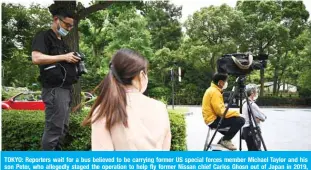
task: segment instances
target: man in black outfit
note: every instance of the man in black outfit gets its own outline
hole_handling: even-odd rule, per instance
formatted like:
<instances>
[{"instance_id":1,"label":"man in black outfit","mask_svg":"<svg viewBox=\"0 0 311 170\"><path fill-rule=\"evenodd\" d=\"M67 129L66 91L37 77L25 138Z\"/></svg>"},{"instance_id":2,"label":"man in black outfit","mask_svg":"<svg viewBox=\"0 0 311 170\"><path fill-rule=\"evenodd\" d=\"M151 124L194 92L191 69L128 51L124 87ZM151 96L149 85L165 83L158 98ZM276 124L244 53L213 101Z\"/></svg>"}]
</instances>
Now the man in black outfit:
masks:
<instances>
[{"instance_id":1,"label":"man in black outfit","mask_svg":"<svg viewBox=\"0 0 311 170\"><path fill-rule=\"evenodd\" d=\"M64 42L62 37L66 36L73 27L74 22L74 18L73 14L65 9L56 9L55 11L51 11L53 18L51 29L37 33L32 42L32 60L33 64L39 65L40 73L39 80L43 88L42 91L42 99L45 104L45 126L42 141L42 150L61 150L62 142L69 128L69 118L72 89L72 84L76 83L78 79L77 64L81 58L76 57L74 54Z\"/></svg>"}]
</instances>

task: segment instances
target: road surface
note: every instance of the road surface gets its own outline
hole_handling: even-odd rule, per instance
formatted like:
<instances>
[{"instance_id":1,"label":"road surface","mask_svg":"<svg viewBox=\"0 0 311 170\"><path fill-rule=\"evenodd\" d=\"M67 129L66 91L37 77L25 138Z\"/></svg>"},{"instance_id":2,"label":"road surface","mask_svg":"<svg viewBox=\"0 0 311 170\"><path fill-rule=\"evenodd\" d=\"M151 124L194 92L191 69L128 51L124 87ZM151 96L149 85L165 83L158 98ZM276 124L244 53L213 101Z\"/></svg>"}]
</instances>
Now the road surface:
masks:
<instances>
[{"instance_id":1,"label":"road surface","mask_svg":"<svg viewBox=\"0 0 311 170\"><path fill-rule=\"evenodd\" d=\"M268 151L285 151L289 150L292 151L311 150L311 108L303 109L279 108L262 108L263 112L267 115L267 120L261 124L262 130L262 135ZM203 150L208 128L204 123L201 112L201 107L197 106L188 107L190 112L194 113L193 114L186 116L187 132L187 146L189 151L198 151ZM232 141L239 150L239 132L233 139ZM218 132L213 142L213 143L217 143L222 135ZM242 140L242 150L247 150L246 144L244 140Z\"/></svg>"}]
</instances>

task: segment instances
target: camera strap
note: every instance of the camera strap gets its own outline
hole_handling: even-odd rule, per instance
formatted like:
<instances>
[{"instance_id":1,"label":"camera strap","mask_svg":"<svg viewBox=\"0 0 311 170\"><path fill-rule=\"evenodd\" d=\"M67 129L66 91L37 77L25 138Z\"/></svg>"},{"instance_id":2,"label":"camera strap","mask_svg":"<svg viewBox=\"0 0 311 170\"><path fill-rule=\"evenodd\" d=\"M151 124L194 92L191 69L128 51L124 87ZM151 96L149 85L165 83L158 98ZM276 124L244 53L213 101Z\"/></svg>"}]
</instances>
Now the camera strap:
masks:
<instances>
[{"instance_id":1,"label":"camera strap","mask_svg":"<svg viewBox=\"0 0 311 170\"><path fill-rule=\"evenodd\" d=\"M66 68L61 65L63 64L57 63L58 64L59 64L64 71L64 77L63 77L61 85L58 87L63 87L64 84L66 79L67 73L66 69L64 69Z\"/></svg>"}]
</instances>

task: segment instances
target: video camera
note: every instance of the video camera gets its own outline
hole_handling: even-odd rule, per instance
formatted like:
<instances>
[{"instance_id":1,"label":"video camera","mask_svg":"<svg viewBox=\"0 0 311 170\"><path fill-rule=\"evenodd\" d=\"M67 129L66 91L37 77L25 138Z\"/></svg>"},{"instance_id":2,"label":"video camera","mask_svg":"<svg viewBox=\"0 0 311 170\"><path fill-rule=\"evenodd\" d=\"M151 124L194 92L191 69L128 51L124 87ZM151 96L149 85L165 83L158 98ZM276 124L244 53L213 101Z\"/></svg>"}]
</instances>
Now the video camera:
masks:
<instances>
[{"instance_id":1,"label":"video camera","mask_svg":"<svg viewBox=\"0 0 311 170\"><path fill-rule=\"evenodd\" d=\"M236 53L234 54L226 54L217 60L217 71L220 73L228 73L226 74L237 76L246 75L250 73L254 70L259 70L262 68L266 68L267 63L268 55L264 54L260 54L256 56L254 56L250 53Z\"/></svg>"},{"instance_id":2,"label":"video camera","mask_svg":"<svg viewBox=\"0 0 311 170\"><path fill-rule=\"evenodd\" d=\"M84 54L79 52L75 52L74 55L80 58L80 60L78 64L78 75L81 76L82 74L86 74L87 72L87 68L86 70L84 59L85 61L85 56Z\"/></svg>"}]
</instances>

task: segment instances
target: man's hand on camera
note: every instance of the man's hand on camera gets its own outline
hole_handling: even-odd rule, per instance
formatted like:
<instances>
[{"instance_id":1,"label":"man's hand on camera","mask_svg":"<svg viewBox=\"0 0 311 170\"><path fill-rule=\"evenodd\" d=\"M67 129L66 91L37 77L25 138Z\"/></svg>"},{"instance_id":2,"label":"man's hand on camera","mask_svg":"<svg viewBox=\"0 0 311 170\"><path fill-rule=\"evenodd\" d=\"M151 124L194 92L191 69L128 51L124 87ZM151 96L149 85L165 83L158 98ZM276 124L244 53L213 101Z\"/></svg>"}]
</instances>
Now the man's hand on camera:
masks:
<instances>
[{"instance_id":1,"label":"man's hand on camera","mask_svg":"<svg viewBox=\"0 0 311 170\"><path fill-rule=\"evenodd\" d=\"M62 55L64 56L64 60L69 63L76 63L80 61L80 58L74 55L74 52L72 52Z\"/></svg>"}]
</instances>

